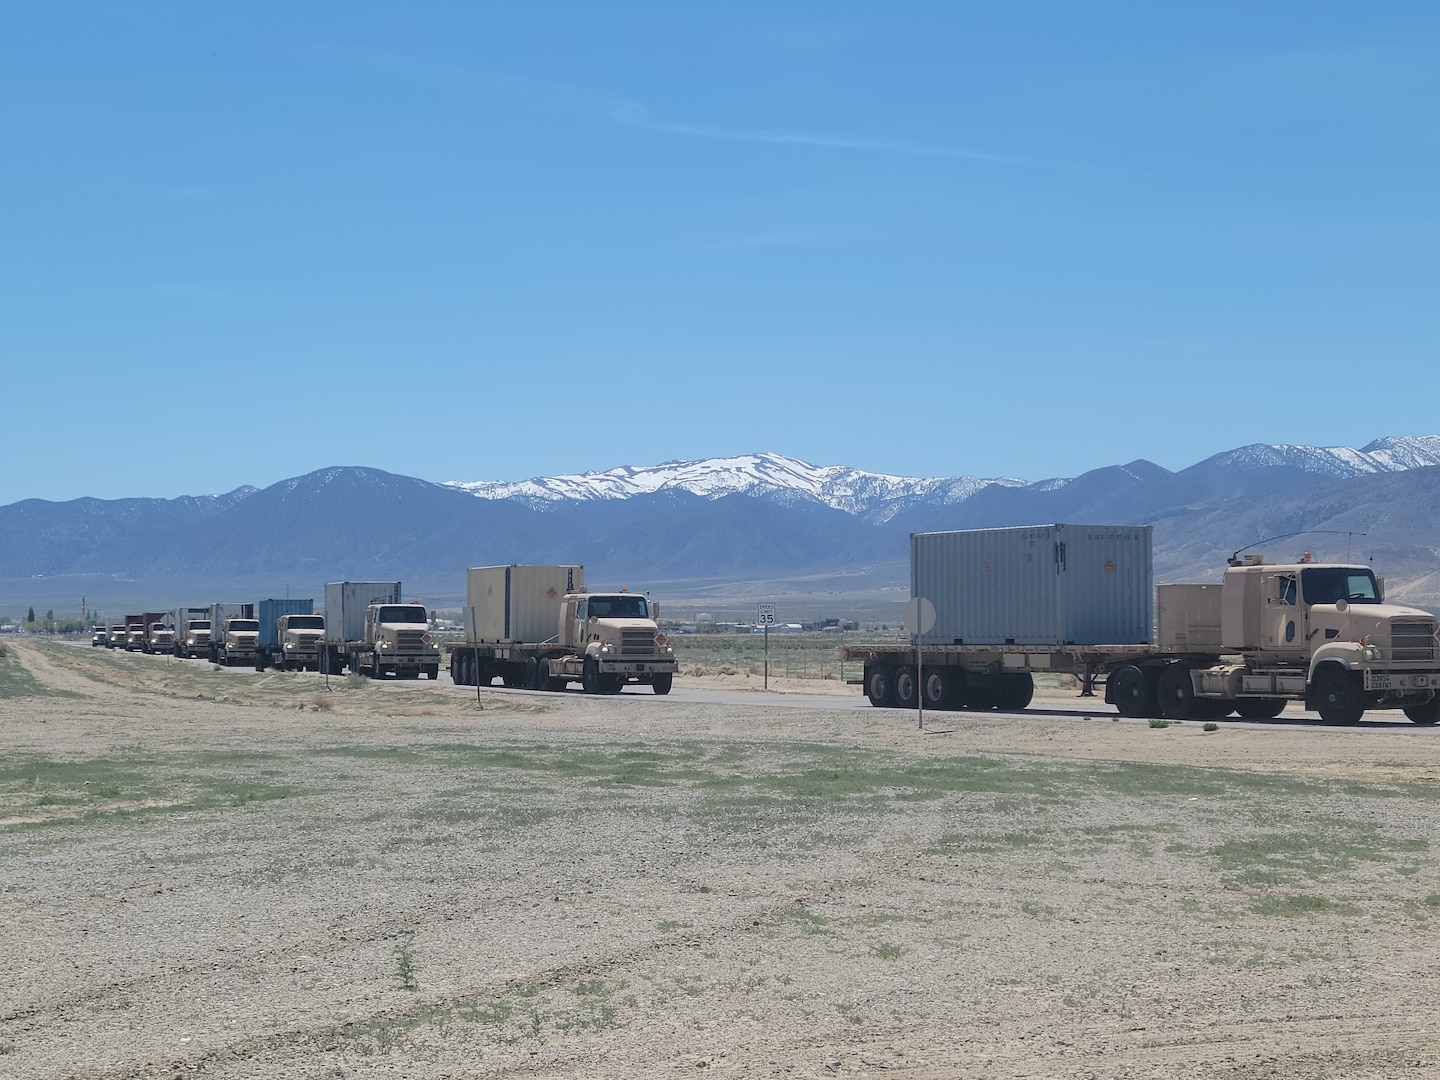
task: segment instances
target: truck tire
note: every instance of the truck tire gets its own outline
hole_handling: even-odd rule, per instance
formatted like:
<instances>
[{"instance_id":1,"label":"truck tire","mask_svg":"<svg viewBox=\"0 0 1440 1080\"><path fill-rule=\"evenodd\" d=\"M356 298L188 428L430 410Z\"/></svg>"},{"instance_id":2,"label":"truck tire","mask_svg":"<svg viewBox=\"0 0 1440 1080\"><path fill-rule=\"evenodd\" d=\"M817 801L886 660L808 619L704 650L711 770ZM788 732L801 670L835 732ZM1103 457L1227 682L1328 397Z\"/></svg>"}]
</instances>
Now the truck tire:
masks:
<instances>
[{"instance_id":1,"label":"truck tire","mask_svg":"<svg viewBox=\"0 0 1440 1080\"><path fill-rule=\"evenodd\" d=\"M864 675L865 695L873 707L890 707L894 705L893 692L893 680L890 670L882 666L866 667Z\"/></svg>"},{"instance_id":2,"label":"truck tire","mask_svg":"<svg viewBox=\"0 0 1440 1080\"><path fill-rule=\"evenodd\" d=\"M947 709L952 707L952 701L957 697L953 685L959 670L936 666L924 668L921 688L925 707L932 709Z\"/></svg>"},{"instance_id":3,"label":"truck tire","mask_svg":"<svg viewBox=\"0 0 1440 1080\"><path fill-rule=\"evenodd\" d=\"M378 680L382 679L384 672L378 652L372 654L371 667L370 675L373 679Z\"/></svg>"},{"instance_id":4,"label":"truck tire","mask_svg":"<svg viewBox=\"0 0 1440 1080\"><path fill-rule=\"evenodd\" d=\"M1403 710L1408 719L1418 725L1429 726L1440 722L1440 693L1435 693L1430 701L1422 704L1405 706Z\"/></svg>"},{"instance_id":5,"label":"truck tire","mask_svg":"<svg viewBox=\"0 0 1440 1080\"><path fill-rule=\"evenodd\" d=\"M1333 725L1353 725L1360 721L1365 710L1365 703L1358 676L1334 664L1325 664L1317 671L1312 689L1312 695L1323 723Z\"/></svg>"},{"instance_id":6,"label":"truck tire","mask_svg":"<svg viewBox=\"0 0 1440 1080\"><path fill-rule=\"evenodd\" d=\"M582 687L584 692L588 694L598 694L602 692L602 685L598 662L594 657L585 657L582 666Z\"/></svg>"},{"instance_id":7,"label":"truck tire","mask_svg":"<svg viewBox=\"0 0 1440 1080\"><path fill-rule=\"evenodd\" d=\"M427 666L425 669L425 675L429 680L434 681L438 679L439 671L439 664Z\"/></svg>"},{"instance_id":8,"label":"truck tire","mask_svg":"<svg viewBox=\"0 0 1440 1080\"><path fill-rule=\"evenodd\" d=\"M1033 677L1027 672L1005 676L996 698L997 708L1001 711L1021 711L1027 708L1033 699L1034 689Z\"/></svg>"},{"instance_id":9,"label":"truck tire","mask_svg":"<svg viewBox=\"0 0 1440 1080\"><path fill-rule=\"evenodd\" d=\"M1272 719L1280 715L1288 702L1284 699L1265 699L1239 699L1235 705L1235 711L1241 719L1259 720Z\"/></svg>"},{"instance_id":10,"label":"truck tire","mask_svg":"<svg viewBox=\"0 0 1440 1080\"><path fill-rule=\"evenodd\" d=\"M548 658L541 658L539 662L542 689L552 692L564 691L566 684L566 679L550 675L550 662Z\"/></svg>"},{"instance_id":11,"label":"truck tire","mask_svg":"<svg viewBox=\"0 0 1440 1080\"><path fill-rule=\"evenodd\" d=\"M916 708L918 699L918 683L916 669L907 665L896 669L893 676L894 686L893 692L895 705L900 708Z\"/></svg>"},{"instance_id":12,"label":"truck tire","mask_svg":"<svg viewBox=\"0 0 1440 1080\"><path fill-rule=\"evenodd\" d=\"M532 656L525 661L524 670L524 688L532 690L541 690L541 678L539 660Z\"/></svg>"},{"instance_id":13,"label":"truck tire","mask_svg":"<svg viewBox=\"0 0 1440 1080\"><path fill-rule=\"evenodd\" d=\"M1193 718L1195 703L1194 685L1188 665L1181 663L1167 665L1160 673L1158 684L1158 707L1163 718L1173 720L1184 720Z\"/></svg>"},{"instance_id":14,"label":"truck tire","mask_svg":"<svg viewBox=\"0 0 1440 1080\"><path fill-rule=\"evenodd\" d=\"M1158 703L1155 686L1141 667L1131 664L1120 667L1108 678L1112 701L1121 716L1132 718L1145 718L1157 715Z\"/></svg>"},{"instance_id":15,"label":"truck tire","mask_svg":"<svg viewBox=\"0 0 1440 1080\"><path fill-rule=\"evenodd\" d=\"M657 674L652 678L652 686L654 694L658 696L668 695L672 689L673 679L673 673L666 672Z\"/></svg>"}]
</instances>

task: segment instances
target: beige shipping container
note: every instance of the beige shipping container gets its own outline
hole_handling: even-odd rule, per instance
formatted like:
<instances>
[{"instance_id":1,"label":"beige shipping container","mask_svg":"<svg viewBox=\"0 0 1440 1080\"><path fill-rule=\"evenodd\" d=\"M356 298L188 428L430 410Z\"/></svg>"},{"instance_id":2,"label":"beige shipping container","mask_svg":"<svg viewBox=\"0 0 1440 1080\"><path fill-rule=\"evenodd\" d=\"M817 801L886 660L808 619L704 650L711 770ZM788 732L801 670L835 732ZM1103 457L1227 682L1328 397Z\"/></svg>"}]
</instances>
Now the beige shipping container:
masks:
<instances>
[{"instance_id":1,"label":"beige shipping container","mask_svg":"<svg viewBox=\"0 0 1440 1080\"><path fill-rule=\"evenodd\" d=\"M471 643L540 643L558 637L561 600L566 593L584 592L584 567L579 565L511 565L473 568L468 569L465 620L467 641Z\"/></svg>"},{"instance_id":2,"label":"beige shipping container","mask_svg":"<svg viewBox=\"0 0 1440 1080\"><path fill-rule=\"evenodd\" d=\"M1158 612L1158 645L1162 648L1193 652L1218 652L1221 648L1222 606L1223 587L1218 584L1172 584L1159 586L1157 590Z\"/></svg>"}]
</instances>

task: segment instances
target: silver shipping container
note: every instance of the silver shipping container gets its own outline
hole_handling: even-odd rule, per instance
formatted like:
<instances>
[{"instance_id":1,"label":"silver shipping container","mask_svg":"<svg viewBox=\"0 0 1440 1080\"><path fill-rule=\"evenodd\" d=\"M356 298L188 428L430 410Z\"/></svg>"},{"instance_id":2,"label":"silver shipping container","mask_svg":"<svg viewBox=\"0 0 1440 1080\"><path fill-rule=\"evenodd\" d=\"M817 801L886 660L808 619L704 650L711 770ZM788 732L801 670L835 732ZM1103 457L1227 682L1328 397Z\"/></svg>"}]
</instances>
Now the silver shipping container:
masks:
<instances>
[{"instance_id":1,"label":"silver shipping container","mask_svg":"<svg viewBox=\"0 0 1440 1080\"><path fill-rule=\"evenodd\" d=\"M401 602L401 581L387 582L341 582L327 583L325 587L325 642L335 644L364 640L366 608L373 603L397 604Z\"/></svg>"},{"instance_id":2,"label":"silver shipping container","mask_svg":"<svg viewBox=\"0 0 1440 1080\"><path fill-rule=\"evenodd\" d=\"M584 567L580 565L509 565L469 568L467 575L467 597L464 618L467 641L473 643L540 643L558 637L561 600L565 594L584 590Z\"/></svg>"},{"instance_id":3,"label":"silver shipping container","mask_svg":"<svg viewBox=\"0 0 1440 1080\"><path fill-rule=\"evenodd\" d=\"M211 623L211 633L213 642L223 639L224 624L227 619L235 618L254 619L254 603L213 603L208 610L207 615Z\"/></svg>"},{"instance_id":4,"label":"silver shipping container","mask_svg":"<svg viewBox=\"0 0 1440 1080\"><path fill-rule=\"evenodd\" d=\"M1154 608L1152 526L1055 524L1025 527L911 534L911 596L929 599L936 609L935 625L921 640L926 644L1094 645L1150 643L1153 636Z\"/></svg>"},{"instance_id":5,"label":"silver shipping container","mask_svg":"<svg viewBox=\"0 0 1440 1080\"><path fill-rule=\"evenodd\" d=\"M174 626L178 635L184 635L187 622L208 620L210 612L208 607L186 607L177 609L171 614L174 621Z\"/></svg>"}]
</instances>

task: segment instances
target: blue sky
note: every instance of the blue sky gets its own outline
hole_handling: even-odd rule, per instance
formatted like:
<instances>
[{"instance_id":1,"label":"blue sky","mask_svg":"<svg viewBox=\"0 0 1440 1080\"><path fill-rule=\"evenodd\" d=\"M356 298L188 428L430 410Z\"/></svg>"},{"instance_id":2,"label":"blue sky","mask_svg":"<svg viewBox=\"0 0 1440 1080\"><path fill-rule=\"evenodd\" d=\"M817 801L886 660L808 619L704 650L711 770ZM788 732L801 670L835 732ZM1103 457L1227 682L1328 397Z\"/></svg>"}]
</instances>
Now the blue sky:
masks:
<instances>
[{"instance_id":1,"label":"blue sky","mask_svg":"<svg viewBox=\"0 0 1440 1080\"><path fill-rule=\"evenodd\" d=\"M764 450L891 473L1041 478L1144 457L1174 469L1250 441L1360 445L1379 435L1440 433L1435 374L1440 258L1440 7L1427 3L752 3L31 3L0 2L0 343L8 448L0 457L0 499L163 496L263 485L330 464L363 464L430 479L503 479Z\"/></svg>"}]
</instances>

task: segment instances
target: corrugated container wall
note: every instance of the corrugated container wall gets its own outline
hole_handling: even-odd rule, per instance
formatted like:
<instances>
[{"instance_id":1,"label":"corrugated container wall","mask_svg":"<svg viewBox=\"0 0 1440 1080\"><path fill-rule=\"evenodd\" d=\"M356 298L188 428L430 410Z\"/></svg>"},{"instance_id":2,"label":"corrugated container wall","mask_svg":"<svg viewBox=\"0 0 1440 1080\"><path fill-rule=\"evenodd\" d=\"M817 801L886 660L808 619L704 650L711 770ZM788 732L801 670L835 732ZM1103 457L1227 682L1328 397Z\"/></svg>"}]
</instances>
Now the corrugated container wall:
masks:
<instances>
[{"instance_id":1,"label":"corrugated container wall","mask_svg":"<svg viewBox=\"0 0 1440 1080\"><path fill-rule=\"evenodd\" d=\"M580 565L509 565L469 568L467 576L467 605L464 612L467 641L474 643L544 642L558 636L561 599L565 594L584 590L584 567Z\"/></svg>"},{"instance_id":2,"label":"corrugated container wall","mask_svg":"<svg viewBox=\"0 0 1440 1080\"><path fill-rule=\"evenodd\" d=\"M911 595L930 599L936 610L936 624L922 639L925 644L1086 645L1148 643L1153 638L1154 603L1151 526L1053 524L1027 527L911 534Z\"/></svg>"},{"instance_id":3,"label":"corrugated container wall","mask_svg":"<svg viewBox=\"0 0 1440 1080\"><path fill-rule=\"evenodd\" d=\"M1219 652L1222 648L1222 604L1223 586L1218 584L1170 584L1157 587L1157 643L1160 647L1185 652Z\"/></svg>"},{"instance_id":4,"label":"corrugated container wall","mask_svg":"<svg viewBox=\"0 0 1440 1080\"><path fill-rule=\"evenodd\" d=\"M325 641L334 643L363 641L364 637L366 608L373 603L386 603L397 604L401 602L401 581L386 582L341 582L327 583L325 589Z\"/></svg>"},{"instance_id":5,"label":"corrugated container wall","mask_svg":"<svg viewBox=\"0 0 1440 1080\"><path fill-rule=\"evenodd\" d=\"M276 627L277 620L282 616L289 614L313 614L314 605L313 599L267 599L259 602L258 608L259 634L259 644L263 646L275 646L278 642Z\"/></svg>"}]
</instances>

